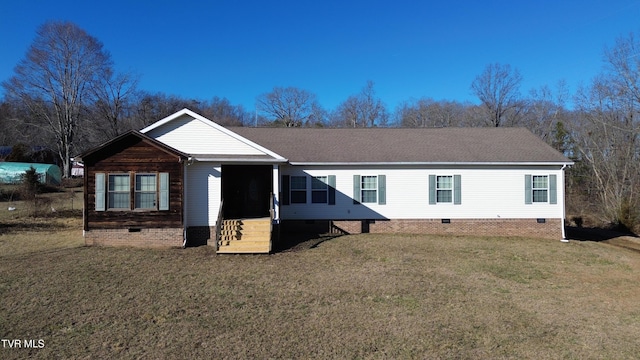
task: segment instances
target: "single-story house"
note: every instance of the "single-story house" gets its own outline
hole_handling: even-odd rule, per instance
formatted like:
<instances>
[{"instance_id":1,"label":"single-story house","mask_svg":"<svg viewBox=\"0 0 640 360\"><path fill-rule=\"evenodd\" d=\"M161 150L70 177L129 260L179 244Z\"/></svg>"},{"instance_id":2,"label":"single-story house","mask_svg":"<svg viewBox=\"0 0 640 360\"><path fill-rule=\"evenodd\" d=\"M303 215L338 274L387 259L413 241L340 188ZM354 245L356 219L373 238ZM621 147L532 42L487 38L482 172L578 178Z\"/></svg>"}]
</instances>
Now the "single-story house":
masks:
<instances>
[{"instance_id":1,"label":"single-story house","mask_svg":"<svg viewBox=\"0 0 640 360\"><path fill-rule=\"evenodd\" d=\"M300 231L309 228L345 233L408 233L517 236L564 239L564 171L572 162L525 128L289 128L224 127L185 108L139 131L131 131L82 155L85 168L84 234L87 244L160 245L185 245L204 242L216 246L217 252L268 252L272 250L271 235L273 230Z\"/></svg>"}]
</instances>

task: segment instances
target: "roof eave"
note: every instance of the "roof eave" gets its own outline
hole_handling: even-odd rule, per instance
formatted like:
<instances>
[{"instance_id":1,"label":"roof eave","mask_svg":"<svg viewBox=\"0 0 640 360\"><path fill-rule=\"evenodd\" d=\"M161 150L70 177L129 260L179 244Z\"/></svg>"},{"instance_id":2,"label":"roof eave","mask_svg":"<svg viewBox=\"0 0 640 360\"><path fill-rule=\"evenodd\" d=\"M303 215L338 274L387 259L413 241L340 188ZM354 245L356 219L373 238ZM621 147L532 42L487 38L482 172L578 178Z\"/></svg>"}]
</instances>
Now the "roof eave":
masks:
<instances>
[{"instance_id":1,"label":"roof eave","mask_svg":"<svg viewBox=\"0 0 640 360\"><path fill-rule=\"evenodd\" d=\"M178 150L166 144L148 136L147 135L136 130L130 130L108 141L101 144L78 155L74 157L76 161L83 162L85 158L94 154L114 144L128 136L135 136L141 139L141 140L148 141L151 145L155 147L171 153L183 159L188 159L189 155Z\"/></svg>"},{"instance_id":2,"label":"roof eave","mask_svg":"<svg viewBox=\"0 0 640 360\"><path fill-rule=\"evenodd\" d=\"M523 162L297 162L293 161L289 163L294 166L326 166L330 165L335 166L416 166L494 166L546 166L570 166L575 163L571 161L551 161L537 162L533 161Z\"/></svg>"},{"instance_id":3,"label":"roof eave","mask_svg":"<svg viewBox=\"0 0 640 360\"><path fill-rule=\"evenodd\" d=\"M289 161L286 159L275 159L277 158L269 159L250 159L244 158L222 157L208 157L192 156L193 159L200 162L207 162L230 163L258 163L275 164L286 163Z\"/></svg>"}]
</instances>

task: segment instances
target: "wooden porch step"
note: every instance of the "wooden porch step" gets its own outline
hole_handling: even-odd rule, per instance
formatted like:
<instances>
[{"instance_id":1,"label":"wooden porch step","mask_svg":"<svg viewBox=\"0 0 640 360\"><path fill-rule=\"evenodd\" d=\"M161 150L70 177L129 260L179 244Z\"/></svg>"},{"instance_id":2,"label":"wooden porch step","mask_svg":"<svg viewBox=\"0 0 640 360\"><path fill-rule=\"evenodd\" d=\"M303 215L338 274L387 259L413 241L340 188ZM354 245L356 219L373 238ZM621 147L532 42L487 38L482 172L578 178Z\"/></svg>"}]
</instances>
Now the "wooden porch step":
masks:
<instances>
[{"instance_id":1,"label":"wooden porch step","mask_svg":"<svg viewBox=\"0 0 640 360\"><path fill-rule=\"evenodd\" d=\"M269 243L266 245L262 245L238 247L225 246L221 247L220 246L216 253L223 254L237 254L244 253L249 254L254 253L252 254L263 253L268 253L271 251Z\"/></svg>"},{"instance_id":2,"label":"wooden porch step","mask_svg":"<svg viewBox=\"0 0 640 360\"><path fill-rule=\"evenodd\" d=\"M221 240L218 249L217 253L268 253L271 249L271 245L270 241L262 241L240 240L231 240L229 241Z\"/></svg>"},{"instance_id":3,"label":"wooden porch step","mask_svg":"<svg viewBox=\"0 0 640 360\"><path fill-rule=\"evenodd\" d=\"M271 222L270 218L262 218L258 219L231 219L223 220L221 228L220 237L217 253L269 253L271 250Z\"/></svg>"},{"instance_id":4,"label":"wooden porch step","mask_svg":"<svg viewBox=\"0 0 640 360\"><path fill-rule=\"evenodd\" d=\"M248 233L243 233L225 234L221 235L220 239L230 241L228 240L243 241L269 241L272 235L268 232L250 232Z\"/></svg>"}]
</instances>

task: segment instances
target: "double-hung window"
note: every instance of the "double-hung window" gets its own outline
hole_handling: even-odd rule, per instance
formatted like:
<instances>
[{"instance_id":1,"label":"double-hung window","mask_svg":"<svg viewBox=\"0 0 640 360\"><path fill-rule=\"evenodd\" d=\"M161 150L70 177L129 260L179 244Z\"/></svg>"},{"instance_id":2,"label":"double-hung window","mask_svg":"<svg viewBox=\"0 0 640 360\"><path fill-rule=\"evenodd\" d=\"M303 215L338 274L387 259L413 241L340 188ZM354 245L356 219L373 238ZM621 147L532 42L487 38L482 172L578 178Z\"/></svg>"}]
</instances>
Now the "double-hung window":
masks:
<instances>
[{"instance_id":1,"label":"double-hung window","mask_svg":"<svg viewBox=\"0 0 640 360\"><path fill-rule=\"evenodd\" d=\"M557 188L557 175L553 174L549 175L531 175L527 174L525 177L525 204L542 203L557 204L558 191Z\"/></svg>"},{"instance_id":2,"label":"double-hung window","mask_svg":"<svg viewBox=\"0 0 640 360\"><path fill-rule=\"evenodd\" d=\"M311 199L312 197L312 203L327 203L328 197L328 180L327 176L317 176L311 178L312 182L311 188L312 192Z\"/></svg>"},{"instance_id":3,"label":"double-hung window","mask_svg":"<svg viewBox=\"0 0 640 360\"><path fill-rule=\"evenodd\" d=\"M157 187L157 180L155 174L136 174L135 181L135 200L134 209L156 209Z\"/></svg>"},{"instance_id":4,"label":"double-hung window","mask_svg":"<svg viewBox=\"0 0 640 360\"><path fill-rule=\"evenodd\" d=\"M377 176L361 176L361 203L377 203Z\"/></svg>"},{"instance_id":5,"label":"double-hung window","mask_svg":"<svg viewBox=\"0 0 640 360\"><path fill-rule=\"evenodd\" d=\"M462 184L461 175L439 175L431 174L428 179L429 193L429 204L434 205L442 203L445 204L449 203L450 204L458 205L462 204Z\"/></svg>"},{"instance_id":6,"label":"double-hung window","mask_svg":"<svg viewBox=\"0 0 640 360\"><path fill-rule=\"evenodd\" d=\"M436 176L436 203L451 203L453 200L453 176Z\"/></svg>"},{"instance_id":7,"label":"double-hung window","mask_svg":"<svg viewBox=\"0 0 640 360\"><path fill-rule=\"evenodd\" d=\"M281 180L281 205L300 204L307 203L308 183L307 178L311 178L311 203L332 205L336 204L336 175L308 176L300 176L282 175Z\"/></svg>"},{"instance_id":8,"label":"double-hung window","mask_svg":"<svg viewBox=\"0 0 640 360\"><path fill-rule=\"evenodd\" d=\"M107 205L108 209L130 209L130 178L129 174L109 174L108 179L108 196Z\"/></svg>"},{"instance_id":9,"label":"double-hung window","mask_svg":"<svg viewBox=\"0 0 640 360\"><path fill-rule=\"evenodd\" d=\"M95 211L116 210L169 210L170 203L169 194L170 188L169 173L163 172L159 173L113 173L109 174L105 173L95 173Z\"/></svg>"},{"instance_id":10,"label":"double-hung window","mask_svg":"<svg viewBox=\"0 0 640 360\"><path fill-rule=\"evenodd\" d=\"M290 179L291 203L306 203L307 191L307 185L306 176L291 176Z\"/></svg>"},{"instance_id":11,"label":"double-hung window","mask_svg":"<svg viewBox=\"0 0 640 360\"><path fill-rule=\"evenodd\" d=\"M532 200L535 204L535 202L547 202L548 196L548 176L541 176L533 175L532 178Z\"/></svg>"},{"instance_id":12,"label":"double-hung window","mask_svg":"<svg viewBox=\"0 0 640 360\"><path fill-rule=\"evenodd\" d=\"M353 204L370 203L376 203L379 205L386 205L386 175L354 175L353 180Z\"/></svg>"}]
</instances>

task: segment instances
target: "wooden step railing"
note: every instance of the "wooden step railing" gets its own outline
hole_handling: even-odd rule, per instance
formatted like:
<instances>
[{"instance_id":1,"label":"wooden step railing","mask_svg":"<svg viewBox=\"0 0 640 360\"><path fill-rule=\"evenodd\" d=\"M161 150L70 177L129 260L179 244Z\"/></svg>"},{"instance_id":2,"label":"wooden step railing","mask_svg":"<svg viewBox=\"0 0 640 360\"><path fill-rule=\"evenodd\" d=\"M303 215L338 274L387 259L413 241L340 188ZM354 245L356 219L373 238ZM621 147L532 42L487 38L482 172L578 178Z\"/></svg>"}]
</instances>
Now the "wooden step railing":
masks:
<instances>
[{"instance_id":1,"label":"wooden step railing","mask_svg":"<svg viewBox=\"0 0 640 360\"><path fill-rule=\"evenodd\" d=\"M216 245L215 246L216 252L219 248L219 244L221 233L223 218L223 211L224 199L221 199L216 225L216 229L215 238L214 240Z\"/></svg>"}]
</instances>

